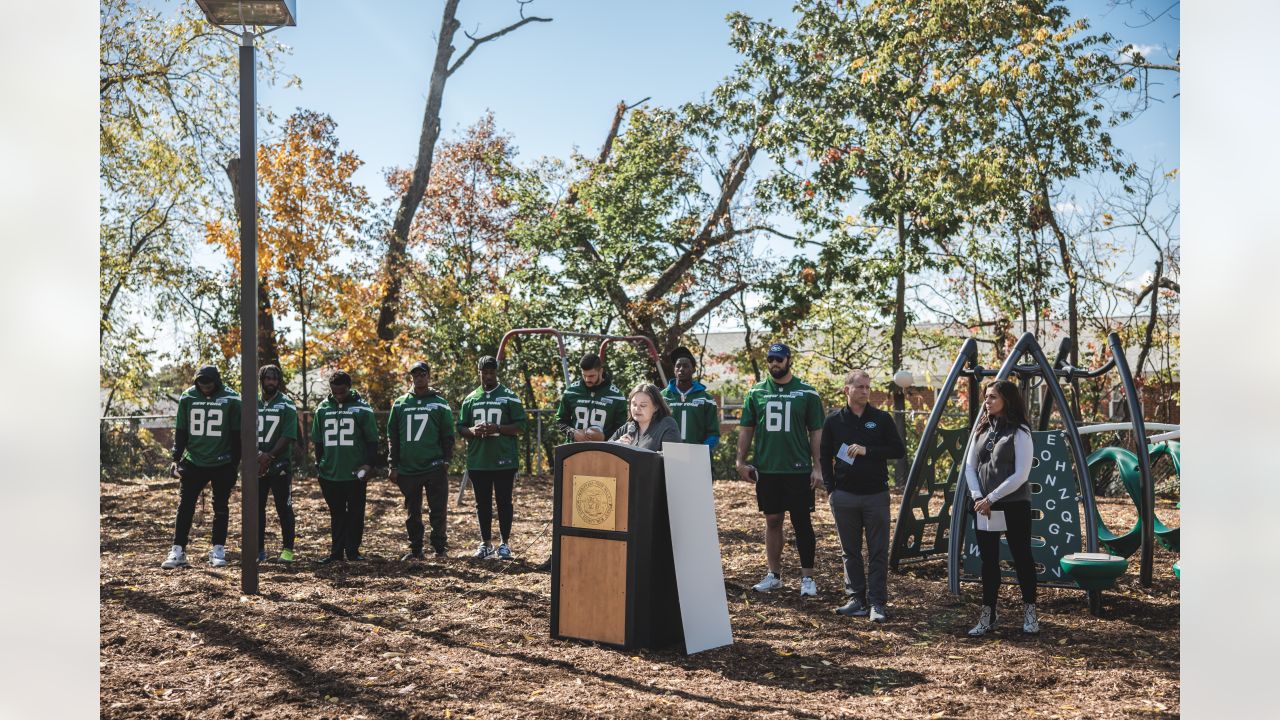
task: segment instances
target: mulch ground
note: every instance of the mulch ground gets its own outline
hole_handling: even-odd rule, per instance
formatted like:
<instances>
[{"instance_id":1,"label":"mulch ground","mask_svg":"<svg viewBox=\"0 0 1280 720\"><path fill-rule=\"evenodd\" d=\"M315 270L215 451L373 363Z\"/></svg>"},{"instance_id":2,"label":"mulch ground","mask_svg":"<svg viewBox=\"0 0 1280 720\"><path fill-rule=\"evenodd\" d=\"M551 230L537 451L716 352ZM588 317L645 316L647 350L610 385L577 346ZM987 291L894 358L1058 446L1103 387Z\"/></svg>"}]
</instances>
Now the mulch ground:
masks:
<instances>
[{"instance_id":1,"label":"mulch ground","mask_svg":"<svg viewBox=\"0 0 1280 720\"><path fill-rule=\"evenodd\" d=\"M192 567L166 572L159 567L170 545L178 494L176 481L156 478L101 484L101 715L106 718L294 718L749 717L1071 718L1176 717L1179 712L1179 586L1171 568L1177 556L1158 549L1153 588L1138 585L1136 554L1127 575L1105 597L1105 619L1091 617L1082 591L1046 590L1041 592L1042 634L1021 637L1016 588L1001 590L1002 626L994 638L973 640L964 635L975 619L976 585L967 585L959 601L947 594L944 562L930 562L890 576L890 619L883 625L831 613L843 600L838 544L829 511L818 507L818 598L799 598L794 549L784 551L785 590L762 596L749 591L765 568L761 521L749 484L718 480L715 493L734 645L689 656L673 650L627 652L549 637L550 576L533 568L550 553L550 480L523 479L516 489L515 561L470 560L477 534L472 505L450 506L450 559L400 563L405 544L399 492L384 480L371 483L365 546L370 562L321 566L313 562L327 550L327 512L314 480L294 480L301 560L290 567L271 561L261 568L261 595L242 596L237 552L228 552L231 566L216 570L205 565L211 508L200 508L188 550ZM1111 528L1129 528L1136 513L1128 500L1104 500L1100 510ZM231 550L239 547L239 493L233 496ZM269 507L267 548L279 554L278 526ZM1158 513L1168 525L1178 524L1177 509L1163 502Z\"/></svg>"}]
</instances>

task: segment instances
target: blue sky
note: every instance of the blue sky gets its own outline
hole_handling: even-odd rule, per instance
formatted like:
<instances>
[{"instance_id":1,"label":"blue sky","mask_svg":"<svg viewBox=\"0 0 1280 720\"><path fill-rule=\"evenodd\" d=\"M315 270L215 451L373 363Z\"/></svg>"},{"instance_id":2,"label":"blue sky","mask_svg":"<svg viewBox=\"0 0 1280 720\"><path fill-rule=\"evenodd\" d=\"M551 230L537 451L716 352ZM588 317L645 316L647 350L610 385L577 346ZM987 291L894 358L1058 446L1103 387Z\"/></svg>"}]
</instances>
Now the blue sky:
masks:
<instances>
[{"instance_id":1,"label":"blue sky","mask_svg":"<svg viewBox=\"0 0 1280 720\"><path fill-rule=\"evenodd\" d=\"M576 148L588 154L597 152L619 100L632 103L649 96L651 105L671 106L701 98L740 60L728 46L727 12L738 11L789 26L794 23L791 0L649 0L641 4L596 0L537 0L526 7L526 14L554 18L551 23L531 23L495 41L482 45L449 81L444 94L442 125L445 138L493 110L498 127L513 136L521 164L547 155L565 158ZM365 163L356 177L377 201L388 195L382 170L392 167L411 167L416 154L443 0L298 0L299 24L272 35L292 50L280 59L282 71L300 78L300 88L259 82L259 104L282 118L300 107L327 113L335 119L342 147L354 150ZM1067 3L1075 17L1089 17L1093 31L1106 31L1138 46L1152 62L1169 62L1179 46L1178 21L1167 16L1148 24L1141 14L1144 7L1158 13L1168 4L1135 0L1134 6L1113 7L1107 0L1077 0ZM1154 91L1159 101L1129 125L1112 130L1117 144L1143 167L1159 162L1166 170L1179 167L1179 108L1176 79L1162 78L1168 83ZM461 31L483 36L519 19L516 0L462 0L458 16L463 26L455 38L456 58L470 43ZM783 258L799 252L790 241L767 236L756 247ZM1085 182L1067 187L1086 206L1096 190ZM1135 244L1134 267L1150 267L1146 244ZM197 243L196 262L218 262L211 248ZM794 223L782 217L776 225L794 232ZM262 124L260 142L275 130ZM143 0L165 6L163 0Z\"/></svg>"},{"instance_id":2,"label":"blue sky","mask_svg":"<svg viewBox=\"0 0 1280 720\"><path fill-rule=\"evenodd\" d=\"M545 155L564 157L575 147L593 153L602 141L617 101L652 97L651 104L673 105L700 97L733 68L738 56L727 46L726 13L736 10L790 25L792 14L789 0L649 0L641 4L591 0L535 0L525 12L554 18L551 23L532 23L477 50L446 86L442 119L446 135L492 110L498 126L513 135L523 162ZM280 30L275 36L294 50L282 67L301 79L301 89L260 85L259 100L283 117L299 106L328 113L337 120L340 140L367 162L358 177L376 198L385 195L382 168L411 165L416 152L442 6L440 0L330 0L323 2L299 0L299 26ZM1143 28L1138 10L1127 7L1110 8L1105 0L1069 3L1075 15L1089 16L1093 26L1143 46L1152 61L1167 60L1163 47L1178 48L1177 23L1164 19ZM1114 132L1118 143L1143 165L1156 158L1170 168L1178 166L1178 103L1176 99L1155 106L1138 121ZM463 30L485 34L518 19L516 0L463 0L459 12ZM459 33L454 42L460 54L468 41ZM1167 98L1176 88L1167 84L1158 94Z\"/></svg>"}]
</instances>

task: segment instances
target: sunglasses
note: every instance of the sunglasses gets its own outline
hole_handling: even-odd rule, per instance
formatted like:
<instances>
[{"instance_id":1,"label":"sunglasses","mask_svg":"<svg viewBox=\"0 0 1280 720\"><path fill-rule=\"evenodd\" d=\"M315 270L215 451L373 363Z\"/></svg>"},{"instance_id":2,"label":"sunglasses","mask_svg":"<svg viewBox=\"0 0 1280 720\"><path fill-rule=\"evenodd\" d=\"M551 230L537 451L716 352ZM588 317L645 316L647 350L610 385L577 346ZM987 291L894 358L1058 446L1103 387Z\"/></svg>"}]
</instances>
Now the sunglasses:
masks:
<instances>
[{"instance_id":1,"label":"sunglasses","mask_svg":"<svg viewBox=\"0 0 1280 720\"><path fill-rule=\"evenodd\" d=\"M766 362L783 362L788 359L783 356L771 355L766 357Z\"/></svg>"}]
</instances>

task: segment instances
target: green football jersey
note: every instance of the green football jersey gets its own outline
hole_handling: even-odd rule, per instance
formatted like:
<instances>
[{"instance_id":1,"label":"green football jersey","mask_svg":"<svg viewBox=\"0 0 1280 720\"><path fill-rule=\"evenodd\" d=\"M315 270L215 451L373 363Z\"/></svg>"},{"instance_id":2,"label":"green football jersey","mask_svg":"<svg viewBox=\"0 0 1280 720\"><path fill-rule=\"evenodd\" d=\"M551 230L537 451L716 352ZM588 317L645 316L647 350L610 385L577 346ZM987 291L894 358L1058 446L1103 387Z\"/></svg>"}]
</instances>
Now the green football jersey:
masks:
<instances>
[{"instance_id":1,"label":"green football jersey","mask_svg":"<svg viewBox=\"0 0 1280 720\"><path fill-rule=\"evenodd\" d=\"M271 400L259 399L257 419L258 447L259 451L267 452L273 449L282 436L296 441L299 435L297 410L291 399L278 391ZM288 449L271 463L266 474L272 476L282 475L289 470L290 462Z\"/></svg>"},{"instance_id":2,"label":"green football jersey","mask_svg":"<svg viewBox=\"0 0 1280 720\"><path fill-rule=\"evenodd\" d=\"M610 437L616 429L628 421L628 403L626 397L615 385L602 383L589 389L580 379L568 387L560 399L556 413L556 424L563 431L574 429L601 428L606 438Z\"/></svg>"},{"instance_id":3,"label":"green football jersey","mask_svg":"<svg viewBox=\"0 0 1280 720\"><path fill-rule=\"evenodd\" d=\"M485 391L483 387L478 387L464 399L456 428L471 427L481 423L491 423L499 425L517 424L522 431L526 426L527 416L523 405L518 396L500 383L493 390ZM467 438L467 470L503 470L518 468L518 440L516 436L496 435L483 438Z\"/></svg>"},{"instance_id":4,"label":"green football jersey","mask_svg":"<svg viewBox=\"0 0 1280 720\"><path fill-rule=\"evenodd\" d=\"M416 475L430 471L445 464L442 440L454 434L454 415L446 400L432 390L420 397L410 392L396 399L393 403L387 426L388 440L392 447L392 457L398 456L391 466L402 474Z\"/></svg>"},{"instance_id":5,"label":"green football jersey","mask_svg":"<svg viewBox=\"0 0 1280 720\"><path fill-rule=\"evenodd\" d=\"M719 438L720 432L718 408L714 399L707 391L702 383L694 381L689 391L681 393L674 378L662 392L680 429L682 442L696 444L715 444L707 442L713 437Z\"/></svg>"},{"instance_id":6,"label":"green football jersey","mask_svg":"<svg viewBox=\"0 0 1280 720\"><path fill-rule=\"evenodd\" d=\"M377 443L378 435L373 409L356 391L351 391L346 402L340 404L331 396L319 405L314 414L312 425L312 439L322 451L319 467L319 478L331 481L355 481L357 469L367 462L367 443Z\"/></svg>"},{"instance_id":7,"label":"green football jersey","mask_svg":"<svg viewBox=\"0 0 1280 720\"><path fill-rule=\"evenodd\" d=\"M755 427L754 440L754 465L760 474L788 474L809 473L813 467L809 432L821 429L825 418L822 400L814 388L794 377L784 386L777 385L771 377L752 386L745 396L740 425Z\"/></svg>"},{"instance_id":8,"label":"green football jersey","mask_svg":"<svg viewBox=\"0 0 1280 720\"><path fill-rule=\"evenodd\" d=\"M202 467L213 467L228 464L232 458L232 444L239 442L241 403L240 395L226 386L219 384L212 397L206 397L194 384L180 396L176 422L176 429L188 431L188 442L181 458L190 464Z\"/></svg>"}]
</instances>

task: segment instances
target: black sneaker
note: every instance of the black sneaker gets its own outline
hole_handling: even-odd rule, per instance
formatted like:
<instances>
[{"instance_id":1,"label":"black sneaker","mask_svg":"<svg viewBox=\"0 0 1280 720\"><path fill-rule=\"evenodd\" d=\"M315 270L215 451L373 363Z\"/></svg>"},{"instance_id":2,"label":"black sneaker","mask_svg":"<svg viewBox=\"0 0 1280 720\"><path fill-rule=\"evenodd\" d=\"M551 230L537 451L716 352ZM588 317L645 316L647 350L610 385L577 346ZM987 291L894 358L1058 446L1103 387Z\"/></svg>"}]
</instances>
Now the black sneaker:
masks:
<instances>
[{"instance_id":1,"label":"black sneaker","mask_svg":"<svg viewBox=\"0 0 1280 720\"><path fill-rule=\"evenodd\" d=\"M340 562L344 558L339 554L332 554L322 558L317 561L320 564L325 565L330 564L334 562Z\"/></svg>"},{"instance_id":2,"label":"black sneaker","mask_svg":"<svg viewBox=\"0 0 1280 720\"><path fill-rule=\"evenodd\" d=\"M369 558L357 552L358 553L347 555L347 560L352 561L359 561L357 562L367 561Z\"/></svg>"},{"instance_id":3,"label":"black sneaker","mask_svg":"<svg viewBox=\"0 0 1280 720\"><path fill-rule=\"evenodd\" d=\"M437 558L448 558L448 553L446 548L436 548L433 555Z\"/></svg>"},{"instance_id":4,"label":"black sneaker","mask_svg":"<svg viewBox=\"0 0 1280 720\"><path fill-rule=\"evenodd\" d=\"M547 560L535 567L535 570L540 571L550 571L552 567L552 558L549 557Z\"/></svg>"},{"instance_id":5,"label":"black sneaker","mask_svg":"<svg viewBox=\"0 0 1280 720\"><path fill-rule=\"evenodd\" d=\"M406 562L416 560L420 561L425 560L424 552L420 549L416 550L412 550L404 555L400 560Z\"/></svg>"}]
</instances>

